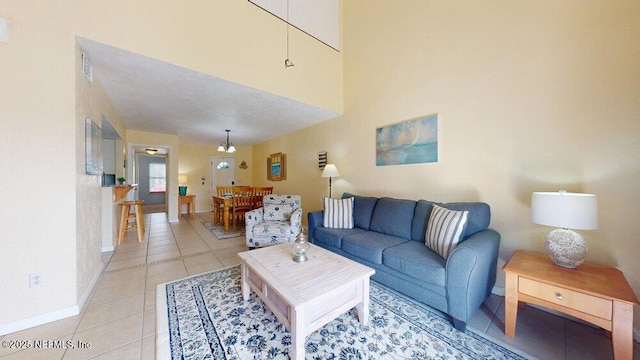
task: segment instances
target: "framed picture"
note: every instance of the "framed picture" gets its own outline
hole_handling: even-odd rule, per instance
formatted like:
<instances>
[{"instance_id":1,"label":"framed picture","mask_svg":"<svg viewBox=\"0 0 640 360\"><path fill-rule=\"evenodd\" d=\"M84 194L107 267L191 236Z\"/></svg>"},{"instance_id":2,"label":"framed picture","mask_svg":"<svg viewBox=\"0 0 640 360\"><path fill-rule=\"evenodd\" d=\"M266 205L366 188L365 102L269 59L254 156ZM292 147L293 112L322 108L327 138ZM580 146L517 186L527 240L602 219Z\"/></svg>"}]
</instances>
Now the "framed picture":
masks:
<instances>
[{"instance_id":1,"label":"framed picture","mask_svg":"<svg viewBox=\"0 0 640 360\"><path fill-rule=\"evenodd\" d=\"M423 163L438 162L438 120L437 113L425 116L382 127L376 129L376 166Z\"/></svg>"},{"instance_id":2,"label":"framed picture","mask_svg":"<svg viewBox=\"0 0 640 360\"><path fill-rule=\"evenodd\" d=\"M275 181L281 181L286 179L286 154L282 153L271 154L267 159L267 176L268 180Z\"/></svg>"},{"instance_id":3,"label":"framed picture","mask_svg":"<svg viewBox=\"0 0 640 360\"><path fill-rule=\"evenodd\" d=\"M94 122L90 119L85 119L86 141L86 174L93 175L102 175L103 171L103 159L101 149L101 128Z\"/></svg>"}]
</instances>

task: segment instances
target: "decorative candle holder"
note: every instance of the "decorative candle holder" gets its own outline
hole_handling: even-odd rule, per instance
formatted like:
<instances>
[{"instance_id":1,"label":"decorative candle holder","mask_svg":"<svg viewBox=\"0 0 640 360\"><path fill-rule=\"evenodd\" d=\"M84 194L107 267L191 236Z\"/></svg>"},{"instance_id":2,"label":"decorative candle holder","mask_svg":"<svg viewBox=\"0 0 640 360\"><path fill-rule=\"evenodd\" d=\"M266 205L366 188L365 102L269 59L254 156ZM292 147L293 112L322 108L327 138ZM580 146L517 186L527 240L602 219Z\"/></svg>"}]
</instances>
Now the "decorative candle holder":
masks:
<instances>
[{"instance_id":1,"label":"decorative candle holder","mask_svg":"<svg viewBox=\"0 0 640 360\"><path fill-rule=\"evenodd\" d=\"M291 248L291 252L293 255L293 260L296 262L304 262L308 260L308 256L307 255L311 247L307 241L303 231L301 230L293 244Z\"/></svg>"}]
</instances>

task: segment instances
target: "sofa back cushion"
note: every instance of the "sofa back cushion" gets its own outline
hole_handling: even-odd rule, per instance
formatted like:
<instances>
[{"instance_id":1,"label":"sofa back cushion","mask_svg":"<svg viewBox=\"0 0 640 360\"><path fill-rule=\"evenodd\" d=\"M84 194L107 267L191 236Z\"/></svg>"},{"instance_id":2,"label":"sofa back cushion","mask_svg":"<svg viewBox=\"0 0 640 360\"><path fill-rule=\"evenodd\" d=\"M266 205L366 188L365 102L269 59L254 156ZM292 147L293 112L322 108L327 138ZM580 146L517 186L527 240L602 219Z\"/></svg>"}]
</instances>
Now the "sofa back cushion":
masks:
<instances>
[{"instance_id":1,"label":"sofa back cushion","mask_svg":"<svg viewBox=\"0 0 640 360\"><path fill-rule=\"evenodd\" d=\"M353 210L354 226L362 229L369 230L372 216L375 207L378 199L377 197L367 197L363 196L353 195L349 193L344 193L342 196L343 199L353 197L354 201Z\"/></svg>"},{"instance_id":2,"label":"sofa back cushion","mask_svg":"<svg viewBox=\"0 0 640 360\"><path fill-rule=\"evenodd\" d=\"M418 200L416 206L414 213L414 216L412 220L412 227L411 236L412 240L421 242L425 242L425 235L426 231L432 208L434 203L429 201L423 200Z\"/></svg>"},{"instance_id":3,"label":"sofa back cushion","mask_svg":"<svg viewBox=\"0 0 640 360\"><path fill-rule=\"evenodd\" d=\"M416 201L384 197L377 200L371 220L370 230L381 233L401 237L407 239L411 239L412 231L412 222L414 215L414 211L416 207Z\"/></svg>"},{"instance_id":4,"label":"sofa back cushion","mask_svg":"<svg viewBox=\"0 0 640 360\"><path fill-rule=\"evenodd\" d=\"M463 238L465 239L474 234L480 231L485 230L489 227L491 216L490 208L488 204L480 202L455 202L451 203L448 203L441 205L448 209L458 211L468 211L469 213L465 234Z\"/></svg>"},{"instance_id":5,"label":"sofa back cushion","mask_svg":"<svg viewBox=\"0 0 640 360\"><path fill-rule=\"evenodd\" d=\"M417 202L412 225L412 240L423 242L425 241L425 234L432 209L434 204L444 207L451 210L460 211L469 211L466 229L463 240L478 232L487 229L490 223L491 214L489 205L481 202L455 202L442 204L424 200L420 200Z\"/></svg>"}]
</instances>

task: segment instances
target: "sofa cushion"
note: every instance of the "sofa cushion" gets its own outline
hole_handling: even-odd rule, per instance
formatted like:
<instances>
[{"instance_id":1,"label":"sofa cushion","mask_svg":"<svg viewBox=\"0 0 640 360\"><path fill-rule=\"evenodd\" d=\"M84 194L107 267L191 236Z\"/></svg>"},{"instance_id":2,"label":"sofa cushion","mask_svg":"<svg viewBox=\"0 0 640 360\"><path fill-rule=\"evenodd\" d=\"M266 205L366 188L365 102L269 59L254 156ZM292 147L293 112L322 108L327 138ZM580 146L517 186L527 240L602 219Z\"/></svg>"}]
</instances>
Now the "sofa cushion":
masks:
<instances>
[{"instance_id":1,"label":"sofa cushion","mask_svg":"<svg viewBox=\"0 0 640 360\"><path fill-rule=\"evenodd\" d=\"M454 211L434 204L427 227L425 242L426 246L437 253L445 259L447 259L450 253L463 238L467 222L469 211Z\"/></svg>"},{"instance_id":2,"label":"sofa cushion","mask_svg":"<svg viewBox=\"0 0 640 360\"><path fill-rule=\"evenodd\" d=\"M432 207L434 203L429 201L423 200L418 200L417 202L412 221L412 234L411 238L421 243L425 243L425 235L429 217L431 212Z\"/></svg>"},{"instance_id":3,"label":"sofa cushion","mask_svg":"<svg viewBox=\"0 0 640 360\"><path fill-rule=\"evenodd\" d=\"M409 240L393 236L370 231L364 231L352 235L346 236L342 239L342 244L341 249L349 254L363 259L376 264L382 264L382 254L385 249L402 243Z\"/></svg>"},{"instance_id":4,"label":"sofa cushion","mask_svg":"<svg viewBox=\"0 0 640 360\"><path fill-rule=\"evenodd\" d=\"M455 202L453 203L448 203L441 205L449 209L459 211L468 211L469 213L466 230L464 235L464 239L480 231L485 230L489 227L491 216L490 207L488 204L480 202Z\"/></svg>"},{"instance_id":5,"label":"sofa cushion","mask_svg":"<svg viewBox=\"0 0 640 360\"><path fill-rule=\"evenodd\" d=\"M446 261L440 256L426 247L424 244L416 241L408 241L408 242L388 248L383 251L383 264L399 272L421 281L440 286L444 286L446 278L445 271Z\"/></svg>"},{"instance_id":6,"label":"sofa cushion","mask_svg":"<svg viewBox=\"0 0 640 360\"><path fill-rule=\"evenodd\" d=\"M416 205L416 201L400 199L396 199L383 197L378 200L374 209L370 226L370 230L384 234L396 236L406 239L411 239L412 221Z\"/></svg>"},{"instance_id":7,"label":"sofa cushion","mask_svg":"<svg viewBox=\"0 0 640 360\"><path fill-rule=\"evenodd\" d=\"M378 199L377 197L369 197L354 195L348 193L344 193L342 198L354 197L354 208L353 212L354 220L354 226L367 230L371 229L370 228L370 224L372 215Z\"/></svg>"},{"instance_id":8,"label":"sofa cushion","mask_svg":"<svg viewBox=\"0 0 640 360\"><path fill-rule=\"evenodd\" d=\"M353 208L354 199L353 197L341 199L336 199L324 197L323 201L324 205L323 218L323 227L328 228L348 229L354 227Z\"/></svg>"},{"instance_id":9,"label":"sofa cushion","mask_svg":"<svg viewBox=\"0 0 640 360\"><path fill-rule=\"evenodd\" d=\"M313 241L323 243L337 248L341 248L342 244L342 239L347 236L353 235L362 232L366 232L366 230L361 229L357 228L349 229L335 229L329 228L319 227L314 230L314 234L310 234L310 236L313 236Z\"/></svg>"}]
</instances>

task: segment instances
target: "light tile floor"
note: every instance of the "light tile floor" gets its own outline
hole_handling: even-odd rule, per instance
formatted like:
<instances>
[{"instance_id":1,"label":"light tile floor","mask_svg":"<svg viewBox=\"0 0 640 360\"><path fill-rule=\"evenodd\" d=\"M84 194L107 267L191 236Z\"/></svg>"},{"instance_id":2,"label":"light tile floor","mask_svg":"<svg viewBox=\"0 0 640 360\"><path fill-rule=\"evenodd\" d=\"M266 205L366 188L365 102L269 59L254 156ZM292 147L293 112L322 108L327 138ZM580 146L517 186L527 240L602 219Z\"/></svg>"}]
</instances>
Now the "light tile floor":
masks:
<instances>
[{"instance_id":1,"label":"light tile floor","mask_svg":"<svg viewBox=\"0 0 640 360\"><path fill-rule=\"evenodd\" d=\"M3 360L18 359L98 359L102 360L155 359L155 307L156 285L195 274L239 264L238 252L245 251L244 237L223 240L219 240L201 224L202 218L209 217L210 213L198 214L193 218L181 217L179 224L168 224L165 213L145 214L147 227L144 241L138 244L135 232L129 232L125 240L114 253L104 254L103 259L106 267L87 304L79 315L0 337L0 341L11 340L46 340L68 342L77 347L85 343L85 348L64 349L51 342L51 348L21 350L0 348L0 356ZM519 312L515 339L504 336L504 298L492 295L470 322L469 327L495 340L512 346L541 359L613 359L611 341L602 330L530 307ZM640 360L640 346L635 342L634 357Z\"/></svg>"}]
</instances>

